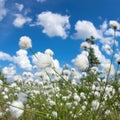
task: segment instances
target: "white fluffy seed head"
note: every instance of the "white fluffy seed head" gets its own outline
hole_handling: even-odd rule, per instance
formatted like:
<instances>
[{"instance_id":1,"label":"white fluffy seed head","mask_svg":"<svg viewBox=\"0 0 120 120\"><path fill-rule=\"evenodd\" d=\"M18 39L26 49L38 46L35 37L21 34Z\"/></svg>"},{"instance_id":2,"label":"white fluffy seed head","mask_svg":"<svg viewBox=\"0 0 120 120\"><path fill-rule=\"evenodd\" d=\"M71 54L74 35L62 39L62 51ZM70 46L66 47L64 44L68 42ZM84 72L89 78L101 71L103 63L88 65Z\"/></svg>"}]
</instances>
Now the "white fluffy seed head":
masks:
<instances>
[{"instance_id":1,"label":"white fluffy seed head","mask_svg":"<svg viewBox=\"0 0 120 120\"><path fill-rule=\"evenodd\" d=\"M45 52L45 54L52 56L54 55L54 52L50 49L46 49Z\"/></svg>"},{"instance_id":2,"label":"white fluffy seed head","mask_svg":"<svg viewBox=\"0 0 120 120\"><path fill-rule=\"evenodd\" d=\"M116 29L120 29L120 25L117 21L113 20L112 19L109 23L112 28L116 30Z\"/></svg>"},{"instance_id":3,"label":"white fluffy seed head","mask_svg":"<svg viewBox=\"0 0 120 120\"><path fill-rule=\"evenodd\" d=\"M21 115L22 117L22 115L24 111L23 108L24 110L24 106L22 102L20 101L13 101L10 106L9 109L10 112L12 117L15 118L19 118Z\"/></svg>"},{"instance_id":4,"label":"white fluffy seed head","mask_svg":"<svg viewBox=\"0 0 120 120\"><path fill-rule=\"evenodd\" d=\"M27 36L23 36L20 38L19 45L21 49L25 49L32 48L32 46L31 39Z\"/></svg>"}]
</instances>

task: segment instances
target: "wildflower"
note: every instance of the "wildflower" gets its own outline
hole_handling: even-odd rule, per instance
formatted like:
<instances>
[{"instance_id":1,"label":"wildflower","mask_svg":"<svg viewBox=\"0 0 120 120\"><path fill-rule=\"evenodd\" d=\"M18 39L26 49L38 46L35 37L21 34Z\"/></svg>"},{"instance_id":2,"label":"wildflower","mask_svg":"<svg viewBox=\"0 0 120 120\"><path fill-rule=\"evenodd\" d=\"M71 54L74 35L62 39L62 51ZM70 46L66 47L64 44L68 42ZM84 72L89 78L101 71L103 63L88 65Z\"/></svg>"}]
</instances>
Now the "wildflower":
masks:
<instances>
[{"instance_id":1,"label":"wildflower","mask_svg":"<svg viewBox=\"0 0 120 120\"><path fill-rule=\"evenodd\" d=\"M13 118L18 118L23 114L24 110L23 111L24 107L24 106L22 102L20 101L13 101L9 108L9 110Z\"/></svg>"},{"instance_id":2,"label":"wildflower","mask_svg":"<svg viewBox=\"0 0 120 120\"><path fill-rule=\"evenodd\" d=\"M51 57L55 54L54 53L51 49L46 49L45 52L46 55L50 55Z\"/></svg>"},{"instance_id":3,"label":"wildflower","mask_svg":"<svg viewBox=\"0 0 120 120\"><path fill-rule=\"evenodd\" d=\"M94 94L95 97L99 98L100 97L100 93L97 91L95 91Z\"/></svg>"},{"instance_id":4,"label":"wildflower","mask_svg":"<svg viewBox=\"0 0 120 120\"><path fill-rule=\"evenodd\" d=\"M82 93L81 91L80 96L82 99L86 99L85 93L83 91Z\"/></svg>"},{"instance_id":5,"label":"wildflower","mask_svg":"<svg viewBox=\"0 0 120 120\"><path fill-rule=\"evenodd\" d=\"M0 91L2 88L3 82L4 81L0 80Z\"/></svg>"},{"instance_id":6,"label":"wildflower","mask_svg":"<svg viewBox=\"0 0 120 120\"><path fill-rule=\"evenodd\" d=\"M118 91L120 94L120 88L119 86Z\"/></svg>"},{"instance_id":7,"label":"wildflower","mask_svg":"<svg viewBox=\"0 0 120 120\"><path fill-rule=\"evenodd\" d=\"M76 92L74 95L74 100L78 102L80 102L80 98L77 94Z\"/></svg>"},{"instance_id":8,"label":"wildflower","mask_svg":"<svg viewBox=\"0 0 120 120\"><path fill-rule=\"evenodd\" d=\"M99 108L99 104L101 104L97 101L99 100L93 100L91 104L92 105L92 109L95 110L97 110Z\"/></svg>"},{"instance_id":9,"label":"wildflower","mask_svg":"<svg viewBox=\"0 0 120 120\"><path fill-rule=\"evenodd\" d=\"M105 113L105 115L108 115L112 112L110 110L106 110Z\"/></svg>"},{"instance_id":10,"label":"wildflower","mask_svg":"<svg viewBox=\"0 0 120 120\"><path fill-rule=\"evenodd\" d=\"M0 111L0 117L1 119L4 115L4 113Z\"/></svg>"},{"instance_id":11,"label":"wildflower","mask_svg":"<svg viewBox=\"0 0 120 120\"><path fill-rule=\"evenodd\" d=\"M19 75L15 75L13 79L14 79L14 81L18 83L22 83L22 77Z\"/></svg>"},{"instance_id":12,"label":"wildflower","mask_svg":"<svg viewBox=\"0 0 120 120\"><path fill-rule=\"evenodd\" d=\"M116 60L119 65L120 65L120 57L118 57L117 60Z\"/></svg>"},{"instance_id":13,"label":"wildflower","mask_svg":"<svg viewBox=\"0 0 120 120\"><path fill-rule=\"evenodd\" d=\"M111 27L115 30L119 29L120 28L120 24L116 21L115 20L111 20L109 23Z\"/></svg>"},{"instance_id":14,"label":"wildflower","mask_svg":"<svg viewBox=\"0 0 120 120\"><path fill-rule=\"evenodd\" d=\"M68 70L63 70L63 75L68 76L72 73Z\"/></svg>"},{"instance_id":15,"label":"wildflower","mask_svg":"<svg viewBox=\"0 0 120 120\"><path fill-rule=\"evenodd\" d=\"M83 109L81 110L83 110L87 109L86 108L85 104L84 106L83 104L81 108Z\"/></svg>"},{"instance_id":16,"label":"wildflower","mask_svg":"<svg viewBox=\"0 0 120 120\"><path fill-rule=\"evenodd\" d=\"M90 71L91 73L96 74L98 73L98 67L92 67Z\"/></svg>"},{"instance_id":17,"label":"wildflower","mask_svg":"<svg viewBox=\"0 0 120 120\"><path fill-rule=\"evenodd\" d=\"M73 61L76 66L77 67L79 67L77 68L83 71L86 70L89 66L89 62L87 56L83 54L81 54L77 56Z\"/></svg>"},{"instance_id":18,"label":"wildflower","mask_svg":"<svg viewBox=\"0 0 120 120\"><path fill-rule=\"evenodd\" d=\"M31 40L28 36L22 36L20 39L19 44L20 48L25 49L31 48L32 47Z\"/></svg>"},{"instance_id":19,"label":"wildflower","mask_svg":"<svg viewBox=\"0 0 120 120\"><path fill-rule=\"evenodd\" d=\"M53 111L52 114L54 118L57 118L57 112L55 111Z\"/></svg>"},{"instance_id":20,"label":"wildflower","mask_svg":"<svg viewBox=\"0 0 120 120\"><path fill-rule=\"evenodd\" d=\"M113 86L107 85L105 89L105 92L107 96L111 98L115 93L115 88L114 90Z\"/></svg>"},{"instance_id":21,"label":"wildflower","mask_svg":"<svg viewBox=\"0 0 120 120\"><path fill-rule=\"evenodd\" d=\"M84 51L85 48L85 50L89 48L90 46L91 45L87 42L83 42L81 45L81 47Z\"/></svg>"},{"instance_id":22,"label":"wildflower","mask_svg":"<svg viewBox=\"0 0 120 120\"><path fill-rule=\"evenodd\" d=\"M3 97L5 100L8 99L8 95L4 95Z\"/></svg>"},{"instance_id":23,"label":"wildflower","mask_svg":"<svg viewBox=\"0 0 120 120\"><path fill-rule=\"evenodd\" d=\"M22 102L23 103L27 102L27 94L21 92L21 93L18 94L18 100Z\"/></svg>"},{"instance_id":24,"label":"wildflower","mask_svg":"<svg viewBox=\"0 0 120 120\"><path fill-rule=\"evenodd\" d=\"M39 67L37 68L43 69L53 67L53 61L52 57L46 54L44 54L39 52L36 54L34 55L36 56L33 55L33 62ZM37 56L38 59L36 59L36 57L34 57Z\"/></svg>"},{"instance_id":25,"label":"wildflower","mask_svg":"<svg viewBox=\"0 0 120 120\"><path fill-rule=\"evenodd\" d=\"M70 109L72 107L72 103L66 103L67 108Z\"/></svg>"}]
</instances>

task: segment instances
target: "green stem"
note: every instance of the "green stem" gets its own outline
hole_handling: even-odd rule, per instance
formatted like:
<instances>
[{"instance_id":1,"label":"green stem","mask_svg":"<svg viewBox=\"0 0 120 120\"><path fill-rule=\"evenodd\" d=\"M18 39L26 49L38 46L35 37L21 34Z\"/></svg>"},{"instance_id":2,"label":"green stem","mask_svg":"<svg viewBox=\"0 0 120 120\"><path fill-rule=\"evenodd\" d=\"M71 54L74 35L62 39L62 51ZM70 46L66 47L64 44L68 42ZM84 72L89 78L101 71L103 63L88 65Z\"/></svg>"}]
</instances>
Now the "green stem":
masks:
<instances>
[{"instance_id":1,"label":"green stem","mask_svg":"<svg viewBox=\"0 0 120 120\"><path fill-rule=\"evenodd\" d=\"M106 80L108 81L111 69L114 56L115 46L116 33L116 29L114 29L114 36L113 49L112 47L113 52L111 58L109 70L107 75L107 79Z\"/></svg>"}]
</instances>

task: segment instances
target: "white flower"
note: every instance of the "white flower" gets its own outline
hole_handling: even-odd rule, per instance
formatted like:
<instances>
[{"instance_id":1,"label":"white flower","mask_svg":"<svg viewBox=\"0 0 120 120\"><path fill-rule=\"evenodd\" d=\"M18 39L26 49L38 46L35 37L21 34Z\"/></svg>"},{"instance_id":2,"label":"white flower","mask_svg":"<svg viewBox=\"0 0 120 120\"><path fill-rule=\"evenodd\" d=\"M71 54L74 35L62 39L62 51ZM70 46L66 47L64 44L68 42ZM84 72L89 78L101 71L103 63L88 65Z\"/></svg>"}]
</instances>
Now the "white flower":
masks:
<instances>
[{"instance_id":1,"label":"white flower","mask_svg":"<svg viewBox=\"0 0 120 120\"><path fill-rule=\"evenodd\" d=\"M33 55L33 62L36 64L38 68L43 69L53 67L53 60L51 56L38 52L37 54L34 55L36 56ZM34 57L37 56L38 59L36 59L36 57Z\"/></svg>"},{"instance_id":2,"label":"white flower","mask_svg":"<svg viewBox=\"0 0 120 120\"><path fill-rule=\"evenodd\" d=\"M86 99L85 93L83 91L82 93L81 91L80 96L82 99Z\"/></svg>"},{"instance_id":3,"label":"white flower","mask_svg":"<svg viewBox=\"0 0 120 120\"><path fill-rule=\"evenodd\" d=\"M105 89L105 94L111 98L115 93L115 88L114 90L113 86L107 85Z\"/></svg>"},{"instance_id":4,"label":"white flower","mask_svg":"<svg viewBox=\"0 0 120 120\"><path fill-rule=\"evenodd\" d=\"M109 23L112 28L116 30L116 29L120 29L120 25L117 21L113 20L112 19Z\"/></svg>"},{"instance_id":5,"label":"white flower","mask_svg":"<svg viewBox=\"0 0 120 120\"><path fill-rule=\"evenodd\" d=\"M3 85L3 81L1 79L0 81L0 91L2 89Z\"/></svg>"},{"instance_id":6,"label":"white flower","mask_svg":"<svg viewBox=\"0 0 120 120\"><path fill-rule=\"evenodd\" d=\"M19 75L15 75L14 77L14 81L18 83L21 83L22 81L22 77Z\"/></svg>"},{"instance_id":7,"label":"white flower","mask_svg":"<svg viewBox=\"0 0 120 120\"><path fill-rule=\"evenodd\" d=\"M116 60L119 65L120 63L120 58L119 56Z\"/></svg>"},{"instance_id":8,"label":"white flower","mask_svg":"<svg viewBox=\"0 0 120 120\"><path fill-rule=\"evenodd\" d=\"M8 99L8 95L4 95L3 97L5 100Z\"/></svg>"},{"instance_id":9,"label":"white flower","mask_svg":"<svg viewBox=\"0 0 120 120\"><path fill-rule=\"evenodd\" d=\"M71 72L70 70L63 70L63 75L68 76L70 76Z\"/></svg>"},{"instance_id":10,"label":"white flower","mask_svg":"<svg viewBox=\"0 0 120 120\"><path fill-rule=\"evenodd\" d=\"M119 86L118 91L120 94L120 88Z\"/></svg>"},{"instance_id":11,"label":"white flower","mask_svg":"<svg viewBox=\"0 0 120 120\"><path fill-rule=\"evenodd\" d=\"M67 108L70 109L72 107L72 103L66 103Z\"/></svg>"},{"instance_id":12,"label":"white flower","mask_svg":"<svg viewBox=\"0 0 120 120\"><path fill-rule=\"evenodd\" d=\"M106 110L105 113L105 115L108 115L112 112L110 110Z\"/></svg>"},{"instance_id":13,"label":"white flower","mask_svg":"<svg viewBox=\"0 0 120 120\"><path fill-rule=\"evenodd\" d=\"M46 49L45 52L46 56L47 55L53 56L54 54L54 52L50 49Z\"/></svg>"},{"instance_id":14,"label":"white flower","mask_svg":"<svg viewBox=\"0 0 120 120\"><path fill-rule=\"evenodd\" d=\"M22 102L20 101L13 101L10 107L9 106L9 110L13 118L18 118L23 114L24 110L23 111L24 107L24 106Z\"/></svg>"},{"instance_id":15,"label":"white flower","mask_svg":"<svg viewBox=\"0 0 120 120\"><path fill-rule=\"evenodd\" d=\"M20 39L19 44L20 48L25 49L27 49L32 47L31 39L27 36L22 36Z\"/></svg>"},{"instance_id":16,"label":"white flower","mask_svg":"<svg viewBox=\"0 0 120 120\"><path fill-rule=\"evenodd\" d=\"M73 61L73 62L78 68L79 69L83 71L87 69L89 66L89 62L87 56L83 55L85 54L81 54L77 56Z\"/></svg>"},{"instance_id":17,"label":"white flower","mask_svg":"<svg viewBox=\"0 0 120 120\"><path fill-rule=\"evenodd\" d=\"M81 44L81 48L84 49L88 49L90 46L88 42L84 42Z\"/></svg>"},{"instance_id":18,"label":"white flower","mask_svg":"<svg viewBox=\"0 0 120 120\"><path fill-rule=\"evenodd\" d=\"M76 92L74 95L74 100L78 102L80 102L80 98L77 94Z\"/></svg>"},{"instance_id":19,"label":"white flower","mask_svg":"<svg viewBox=\"0 0 120 120\"><path fill-rule=\"evenodd\" d=\"M91 104L93 110L97 110L99 108L99 104L100 104L97 100L93 100Z\"/></svg>"},{"instance_id":20,"label":"white flower","mask_svg":"<svg viewBox=\"0 0 120 120\"><path fill-rule=\"evenodd\" d=\"M92 67L90 71L92 73L97 74L98 72L98 67Z\"/></svg>"},{"instance_id":21,"label":"white flower","mask_svg":"<svg viewBox=\"0 0 120 120\"><path fill-rule=\"evenodd\" d=\"M4 115L4 113L0 111L0 117L1 119Z\"/></svg>"},{"instance_id":22,"label":"white flower","mask_svg":"<svg viewBox=\"0 0 120 120\"><path fill-rule=\"evenodd\" d=\"M57 112L55 111L53 111L52 114L54 118L57 118Z\"/></svg>"},{"instance_id":23,"label":"white flower","mask_svg":"<svg viewBox=\"0 0 120 120\"><path fill-rule=\"evenodd\" d=\"M21 93L18 94L18 100L22 102L23 103L27 102L27 96L28 98L27 94L21 92Z\"/></svg>"}]
</instances>

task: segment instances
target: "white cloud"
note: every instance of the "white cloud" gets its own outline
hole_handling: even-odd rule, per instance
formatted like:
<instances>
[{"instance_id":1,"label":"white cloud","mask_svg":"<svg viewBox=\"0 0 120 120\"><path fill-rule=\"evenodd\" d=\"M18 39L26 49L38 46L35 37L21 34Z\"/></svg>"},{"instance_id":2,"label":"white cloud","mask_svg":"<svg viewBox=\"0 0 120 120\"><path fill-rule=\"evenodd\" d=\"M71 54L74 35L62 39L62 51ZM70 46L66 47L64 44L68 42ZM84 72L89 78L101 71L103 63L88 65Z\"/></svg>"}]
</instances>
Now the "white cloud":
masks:
<instances>
[{"instance_id":1,"label":"white cloud","mask_svg":"<svg viewBox=\"0 0 120 120\"><path fill-rule=\"evenodd\" d=\"M5 60L12 61L12 57L8 54L1 51L0 52L0 60L4 60L3 61Z\"/></svg>"},{"instance_id":2,"label":"white cloud","mask_svg":"<svg viewBox=\"0 0 120 120\"><path fill-rule=\"evenodd\" d=\"M74 33L73 38L76 39L85 39L91 36L93 36L97 39L98 38L100 38L99 32L98 31L95 27L92 22L84 20L82 21L78 20L80 21L77 21L76 25L75 23L75 27L76 33Z\"/></svg>"},{"instance_id":3,"label":"white cloud","mask_svg":"<svg viewBox=\"0 0 120 120\"><path fill-rule=\"evenodd\" d=\"M6 78L9 79L13 78L16 73L16 69L14 65L12 64L11 64L8 66L3 68L2 71Z\"/></svg>"},{"instance_id":4,"label":"white cloud","mask_svg":"<svg viewBox=\"0 0 120 120\"><path fill-rule=\"evenodd\" d=\"M24 6L23 4L15 3L17 9L21 12L23 10Z\"/></svg>"},{"instance_id":5,"label":"white cloud","mask_svg":"<svg viewBox=\"0 0 120 120\"><path fill-rule=\"evenodd\" d=\"M105 35L109 36L113 36L114 34L114 30L111 28L110 28L105 31ZM120 32L118 31L116 31L116 35L117 37L120 36Z\"/></svg>"},{"instance_id":6,"label":"white cloud","mask_svg":"<svg viewBox=\"0 0 120 120\"><path fill-rule=\"evenodd\" d=\"M63 38L64 40L67 36L67 30L70 29L69 18L68 16L63 16L59 14L57 14L53 13L49 11L47 12L42 12L42 13L38 15L37 23L35 24L40 25L43 27L43 31L42 32L46 34L50 37L59 36Z\"/></svg>"},{"instance_id":7,"label":"white cloud","mask_svg":"<svg viewBox=\"0 0 120 120\"><path fill-rule=\"evenodd\" d=\"M45 2L47 0L37 0L37 2Z\"/></svg>"},{"instance_id":8,"label":"white cloud","mask_svg":"<svg viewBox=\"0 0 120 120\"><path fill-rule=\"evenodd\" d=\"M24 24L29 23L33 20L32 19L28 17L24 17L23 15L19 14L15 14L16 17L14 21L13 20L13 25L16 27L21 28Z\"/></svg>"},{"instance_id":9,"label":"white cloud","mask_svg":"<svg viewBox=\"0 0 120 120\"><path fill-rule=\"evenodd\" d=\"M107 30L108 26L107 20L106 22L105 20L101 26L100 24L100 30L103 32Z\"/></svg>"},{"instance_id":10,"label":"white cloud","mask_svg":"<svg viewBox=\"0 0 120 120\"><path fill-rule=\"evenodd\" d=\"M109 59L106 59L106 58L102 53L99 48L100 47L96 45L92 45L92 47L94 50L95 56L97 57L101 64L108 63L109 61Z\"/></svg>"},{"instance_id":11,"label":"white cloud","mask_svg":"<svg viewBox=\"0 0 120 120\"><path fill-rule=\"evenodd\" d=\"M5 0L0 0L0 22L7 13L7 9L5 7Z\"/></svg>"},{"instance_id":12,"label":"white cloud","mask_svg":"<svg viewBox=\"0 0 120 120\"><path fill-rule=\"evenodd\" d=\"M27 70L31 70L32 68L32 64L31 66L30 61L27 55L27 51L22 49L20 49L20 50L16 52L16 56L13 56L13 62L19 65L20 68Z\"/></svg>"},{"instance_id":13,"label":"white cloud","mask_svg":"<svg viewBox=\"0 0 120 120\"><path fill-rule=\"evenodd\" d=\"M109 55L111 55L113 51L110 45L106 44L102 46L102 49Z\"/></svg>"}]
</instances>

